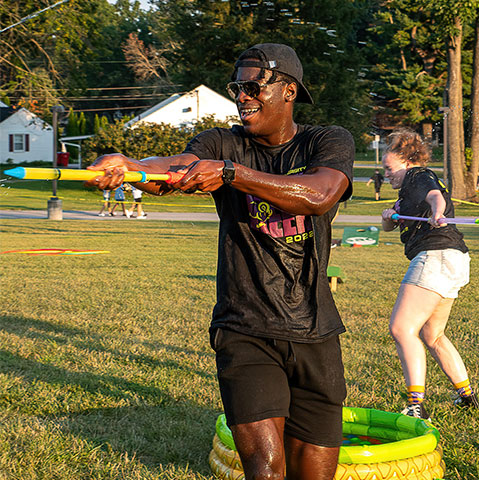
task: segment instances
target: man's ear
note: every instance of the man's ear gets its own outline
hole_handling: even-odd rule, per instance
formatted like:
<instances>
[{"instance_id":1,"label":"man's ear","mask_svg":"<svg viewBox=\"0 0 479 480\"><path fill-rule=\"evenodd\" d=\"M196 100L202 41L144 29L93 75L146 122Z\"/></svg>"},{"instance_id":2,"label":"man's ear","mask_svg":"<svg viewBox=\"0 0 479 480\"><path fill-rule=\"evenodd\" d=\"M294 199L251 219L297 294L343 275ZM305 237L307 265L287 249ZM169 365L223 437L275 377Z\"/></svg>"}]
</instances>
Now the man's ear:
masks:
<instances>
[{"instance_id":1,"label":"man's ear","mask_svg":"<svg viewBox=\"0 0 479 480\"><path fill-rule=\"evenodd\" d=\"M297 93L298 88L296 83L291 83L287 85L285 93L285 101L288 102L292 102L296 99Z\"/></svg>"}]
</instances>

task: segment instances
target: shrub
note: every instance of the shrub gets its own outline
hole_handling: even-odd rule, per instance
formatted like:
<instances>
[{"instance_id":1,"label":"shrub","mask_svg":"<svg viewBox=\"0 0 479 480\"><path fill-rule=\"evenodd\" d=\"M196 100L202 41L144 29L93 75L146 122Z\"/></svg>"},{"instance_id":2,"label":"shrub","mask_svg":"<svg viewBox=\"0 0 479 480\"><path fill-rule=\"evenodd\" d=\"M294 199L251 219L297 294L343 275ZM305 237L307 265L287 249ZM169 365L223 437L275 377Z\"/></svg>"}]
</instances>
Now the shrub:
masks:
<instances>
[{"instance_id":1,"label":"shrub","mask_svg":"<svg viewBox=\"0 0 479 480\"><path fill-rule=\"evenodd\" d=\"M190 139L202 131L215 127L229 127L229 123L216 120L208 115L190 127L178 128L167 124L143 123L133 128L125 128L122 121L117 121L101 128L95 136L85 141L83 148L83 158L85 166L90 165L99 155L118 152L135 159L145 158L149 156L169 156L181 153Z\"/></svg>"}]
</instances>

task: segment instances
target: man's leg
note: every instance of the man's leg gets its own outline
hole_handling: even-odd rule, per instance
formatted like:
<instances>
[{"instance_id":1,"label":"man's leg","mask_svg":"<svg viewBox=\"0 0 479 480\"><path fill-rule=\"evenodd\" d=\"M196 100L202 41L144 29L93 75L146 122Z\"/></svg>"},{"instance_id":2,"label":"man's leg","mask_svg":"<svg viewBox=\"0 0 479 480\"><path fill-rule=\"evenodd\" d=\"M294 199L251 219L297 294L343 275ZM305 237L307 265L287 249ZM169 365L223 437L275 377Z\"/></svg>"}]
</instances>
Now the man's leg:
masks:
<instances>
[{"instance_id":1,"label":"man's leg","mask_svg":"<svg viewBox=\"0 0 479 480\"><path fill-rule=\"evenodd\" d=\"M305 344L291 343L288 369L291 392L290 417L286 420L284 436L287 480L331 480L336 472L340 446L342 442L342 404L346 395L346 390L339 337L333 336L319 343Z\"/></svg>"},{"instance_id":2,"label":"man's leg","mask_svg":"<svg viewBox=\"0 0 479 480\"><path fill-rule=\"evenodd\" d=\"M284 417L276 417L255 422L242 424L231 426L234 441L241 459L243 466L246 480L283 480L285 471L285 460L283 434L285 421Z\"/></svg>"},{"instance_id":3,"label":"man's leg","mask_svg":"<svg viewBox=\"0 0 479 480\"><path fill-rule=\"evenodd\" d=\"M287 471L287 480L332 480L336 471L339 453L339 447L324 447L304 442L286 434L285 437L285 444Z\"/></svg>"}]
</instances>

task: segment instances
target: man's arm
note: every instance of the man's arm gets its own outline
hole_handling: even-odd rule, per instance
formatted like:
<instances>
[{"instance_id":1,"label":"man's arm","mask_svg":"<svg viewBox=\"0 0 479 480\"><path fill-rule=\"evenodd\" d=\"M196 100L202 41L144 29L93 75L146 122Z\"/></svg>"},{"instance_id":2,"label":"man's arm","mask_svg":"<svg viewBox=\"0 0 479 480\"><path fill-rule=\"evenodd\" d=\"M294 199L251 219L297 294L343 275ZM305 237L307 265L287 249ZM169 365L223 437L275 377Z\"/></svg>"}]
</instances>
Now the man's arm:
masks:
<instances>
[{"instance_id":1,"label":"man's arm","mask_svg":"<svg viewBox=\"0 0 479 480\"><path fill-rule=\"evenodd\" d=\"M105 175L97 177L85 183L88 186L94 186L104 190L111 190L116 188L123 183L124 172L129 171L143 171L146 173L165 173L173 166L183 166L188 165L198 160L198 157L192 154L183 154L167 157L149 157L142 160L136 160L119 153L100 156L91 166L86 168L90 170L105 171ZM164 182L151 182L147 183L135 183L135 187L152 194L160 195L169 191L173 188Z\"/></svg>"},{"instance_id":2,"label":"man's arm","mask_svg":"<svg viewBox=\"0 0 479 480\"><path fill-rule=\"evenodd\" d=\"M322 215L338 202L349 186L349 181L345 174L338 170L326 167L316 167L301 175L279 175L260 172L235 163L236 174L231 186L241 191L258 197L286 212L297 215ZM185 191L197 189L204 191L213 191L220 187L223 183L222 179L223 161L209 160L203 160L194 164L186 171L184 178L173 186Z\"/></svg>"}]
</instances>

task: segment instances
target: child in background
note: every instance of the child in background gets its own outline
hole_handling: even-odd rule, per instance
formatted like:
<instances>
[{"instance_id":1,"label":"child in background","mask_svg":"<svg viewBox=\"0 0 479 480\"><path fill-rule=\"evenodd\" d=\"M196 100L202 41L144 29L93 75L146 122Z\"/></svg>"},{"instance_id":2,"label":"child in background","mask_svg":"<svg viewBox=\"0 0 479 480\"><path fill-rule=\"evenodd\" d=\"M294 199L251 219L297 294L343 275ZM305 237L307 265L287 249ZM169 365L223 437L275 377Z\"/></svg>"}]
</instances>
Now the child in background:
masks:
<instances>
[{"instance_id":1,"label":"child in background","mask_svg":"<svg viewBox=\"0 0 479 480\"><path fill-rule=\"evenodd\" d=\"M98 215L101 216L111 215L111 210L110 197L111 191L109 190L103 190L103 200L104 202L102 207ZM107 213L105 213L105 210L107 210Z\"/></svg>"},{"instance_id":2,"label":"child in background","mask_svg":"<svg viewBox=\"0 0 479 480\"><path fill-rule=\"evenodd\" d=\"M135 186L131 185L131 189L133 197L134 202L133 202L132 206L128 212L132 217L133 215L135 207L136 206L137 208L137 219L145 219L147 216L143 209L142 204L142 197L143 191L134 187Z\"/></svg>"},{"instance_id":3,"label":"child in background","mask_svg":"<svg viewBox=\"0 0 479 480\"><path fill-rule=\"evenodd\" d=\"M127 216L127 218L130 218L130 214L128 210L126 208L125 203L124 184L123 184L115 190L115 194L114 198L116 203L114 205L110 214L111 216L115 216L116 215L115 211L116 207L120 204L122 208L124 217L125 216Z\"/></svg>"}]
</instances>

